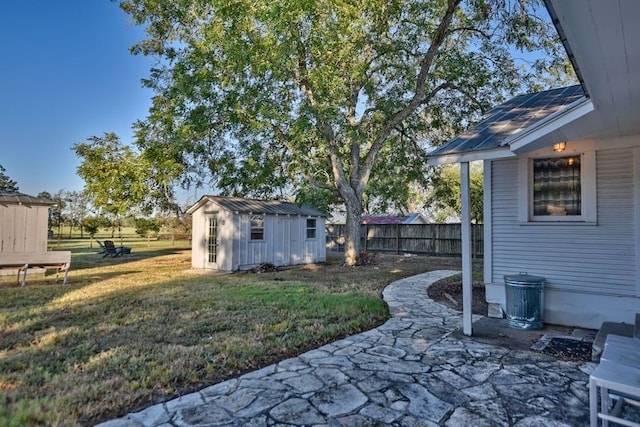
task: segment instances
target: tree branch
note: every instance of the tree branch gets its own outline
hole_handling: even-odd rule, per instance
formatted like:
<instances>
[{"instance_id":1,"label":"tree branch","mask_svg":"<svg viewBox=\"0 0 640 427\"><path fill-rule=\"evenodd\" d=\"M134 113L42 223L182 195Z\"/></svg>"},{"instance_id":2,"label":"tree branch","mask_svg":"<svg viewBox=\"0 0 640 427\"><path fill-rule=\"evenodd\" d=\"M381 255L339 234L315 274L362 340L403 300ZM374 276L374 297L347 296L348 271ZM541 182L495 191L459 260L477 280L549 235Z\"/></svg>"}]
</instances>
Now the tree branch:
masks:
<instances>
[{"instance_id":1,"label":"tree branch","mask_svg":"<svg viewBox=\"0 0 640 427\"><path fill-rule=\"evenodd\" d=\"M367 154L362 169L362 173L358 187L358 191L363 191L369 179L377 155L386 140L395 127L412 114L429 97L425 93L425 86L428 75L437 53L445 40L454 15L462 0L449 0L447 9L434 35L432 42L420 63L420 69L416 81L416 91L410 102L402 109L394 114L382 129L374 141L371 148ZM432 97L442 89L441 85L431 91L430 96Z\"/></svg>"},{"instance_id":2,"label":"tree branch","mask_svg":"<svg viewBox=\"0 0 640 427\"><path fill-rule=\"evenodd\" d=\"M458 27L448 30L449 35L450 34L454 34L452 33L467 31L480 34L481 36L487 40L491 40L491 35L477 28L472 27L462 26L463 27Z\"/></svg>"},{"instance_id":3,"label":"tree branch","mask_svg":"<svg viewBox=\"0 0 640 427\"><path fill-rule=\"evenodd\" d=\"M275 135L277 140L282 143L284 147L292 153L296 152L285 132L276 124L270 123L270 125ZM319 181L312 175L303 170L300 171L304 177L310 184L319 188L326 189L335 192L335 188L328 185Z\"/></svg>"},{"instance_id":4,"label":"tree branch","mask_svg":"<svg viewBox=\"0 0 640 427\"><path fill-rule=\"evenodd\" d=\"M461 87L453 83L449 83L448 86L450 88L458 91L478 106L482 114L484 114L485 110L484 106L481 101L468 91Z\"/></svg>"}]
</instances>

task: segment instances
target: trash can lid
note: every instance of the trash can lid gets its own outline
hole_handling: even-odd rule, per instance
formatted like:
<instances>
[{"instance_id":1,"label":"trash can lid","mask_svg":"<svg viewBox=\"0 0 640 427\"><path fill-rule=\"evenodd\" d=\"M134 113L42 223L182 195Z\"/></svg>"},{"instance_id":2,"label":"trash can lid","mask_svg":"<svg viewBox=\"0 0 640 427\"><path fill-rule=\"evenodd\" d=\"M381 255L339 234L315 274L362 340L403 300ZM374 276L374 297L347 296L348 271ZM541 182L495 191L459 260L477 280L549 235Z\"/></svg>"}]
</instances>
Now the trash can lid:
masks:
<instances>
[{"instance_id":1,"label":"trash can lid","mask_svg":"<svg viewBox=\"0 0 640 427\"><path fill-rule=\"evenodd\" d=\"M542 284L545 282L545 278L543 277L531 275L525 272L520 272L519 274L509 275L505 275L504 278L505 281L513 284L532 284L530 285Z\"/></svg>"}]
</instances>

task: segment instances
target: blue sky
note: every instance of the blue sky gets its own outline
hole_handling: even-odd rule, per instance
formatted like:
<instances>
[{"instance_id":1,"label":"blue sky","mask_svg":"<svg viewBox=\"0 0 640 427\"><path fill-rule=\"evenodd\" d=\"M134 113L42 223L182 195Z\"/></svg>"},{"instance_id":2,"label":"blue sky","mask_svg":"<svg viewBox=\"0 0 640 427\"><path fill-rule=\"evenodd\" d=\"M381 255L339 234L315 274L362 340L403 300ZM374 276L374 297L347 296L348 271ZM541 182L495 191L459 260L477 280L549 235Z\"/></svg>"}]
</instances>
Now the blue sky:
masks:
<instances>
[{"instance_id":1,"label":"blue sky","mask_svg":"<svg viewBox=\"0 0 640 427\"><path fill-rule=\"evenodd\" d=\"M9 177L17 182L21 192L34 195L42 191L54 193L60 190L82 190L84 181L75 174L79 162L71 148L75 143L85 141L88 137L109 132L116 132L126 144L132 141L131 125L135 120L144 118L150 105L151 91L142 87L140 80L148 75L153 59L129 54L129 47L143 38L144 34L116 4L108 0L22 0L3 3L0 19L0 162Z\"/></svg>"}]
</instances>

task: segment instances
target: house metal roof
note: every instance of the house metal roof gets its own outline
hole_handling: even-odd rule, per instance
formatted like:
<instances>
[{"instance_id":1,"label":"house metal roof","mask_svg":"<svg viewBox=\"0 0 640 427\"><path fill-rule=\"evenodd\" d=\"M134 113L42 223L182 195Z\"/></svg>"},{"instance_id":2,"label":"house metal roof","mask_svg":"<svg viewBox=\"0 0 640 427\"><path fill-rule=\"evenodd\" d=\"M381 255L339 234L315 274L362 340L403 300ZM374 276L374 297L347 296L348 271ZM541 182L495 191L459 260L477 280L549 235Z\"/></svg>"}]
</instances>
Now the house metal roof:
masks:
<instances>
[{"instance_id":1,"label":"house metal roof","mask_svg":"<svg viewBox=\"0 0 640 427\"><path fill-rule=\"evenodd\" d=\"M14 205L52 205L56 203L48 200L42 199L25 194L17 192L0 192L0 203L5 205L9 204Z\"/></svg>"},{"instance_id":2,"label":"house metal roof","mask_svg":"<svg viewBox=\"0 0 640 427\"><path fill-rule=\"evenodd\" d=\"M272 214L275 215L294 215L309 216L326 217L326 214L312 207L303 205L301 206L295 203L275 200L262 200L232 197L215 196L205 195L197 202L187 210L187 213L192 213L200 207L209 202L216 204L222 209L236 213Z\"/></svg>"},{"instance_id":3,"label":"house metal roof","mask_svg":"<svg viewBox=\"0 0 640 427\"><path fill-rule=\"evenodd\" d=\"M566 87L517 96L489 111L478 124L444 145L431 152L428 157L434 157L461 154L473 151L479 151L496 149L508 143L511 138L534 125L551 116L567 109L573 104L585 98L585 93L580 85Z\"/></svg>"}]
</instances>

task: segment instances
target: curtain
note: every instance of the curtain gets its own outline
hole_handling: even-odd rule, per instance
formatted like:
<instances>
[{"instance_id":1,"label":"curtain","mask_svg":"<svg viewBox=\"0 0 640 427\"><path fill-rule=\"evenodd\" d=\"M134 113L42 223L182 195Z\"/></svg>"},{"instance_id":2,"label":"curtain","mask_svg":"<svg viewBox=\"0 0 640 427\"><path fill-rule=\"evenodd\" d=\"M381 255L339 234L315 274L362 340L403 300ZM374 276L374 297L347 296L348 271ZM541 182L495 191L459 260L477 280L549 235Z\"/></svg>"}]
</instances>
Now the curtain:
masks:
<instances>
[{"instance_id":1,"label":"curtain","mask_svg":"<svg viewBox=\"0 0 640 427\"><path fill-rule=\"evenodd\" d=\"M575 156L557 158L537 159L533 160L533 192L534 216L550 216L581 215L581 191L580 156Z\"/></svg>"}]
</instances>

